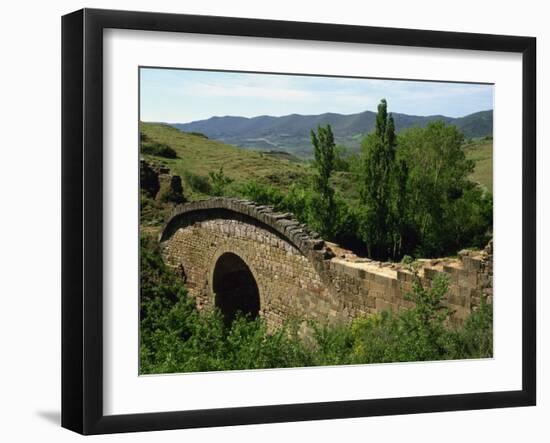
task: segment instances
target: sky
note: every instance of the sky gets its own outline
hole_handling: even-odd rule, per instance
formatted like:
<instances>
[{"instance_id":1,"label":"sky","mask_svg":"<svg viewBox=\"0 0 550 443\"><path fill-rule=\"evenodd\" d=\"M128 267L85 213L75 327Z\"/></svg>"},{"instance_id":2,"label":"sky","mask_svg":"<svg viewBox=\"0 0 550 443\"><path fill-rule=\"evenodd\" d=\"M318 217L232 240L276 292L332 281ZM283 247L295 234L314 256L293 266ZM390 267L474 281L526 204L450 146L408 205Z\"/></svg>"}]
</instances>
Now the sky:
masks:
<instances>
[{"instance_id":1,"label":"sky","mask_svg":"<svg viewBox=\"0 0 550 443\"><path fill-rule=\"evenodd\" d=\"M175 69L140 68L140 120L148 122L185 123L217 116L234 116L253 117L261 115L281 116L291 114L315 115L330 112L345 114L359 113L367 110L374 111L382 98L387 99L389 112L426 116L439 114L451 117L458 117L493 108L493 86L477 84L346 78L206 71L199 71Z\"/></svg>"}]
</instances>

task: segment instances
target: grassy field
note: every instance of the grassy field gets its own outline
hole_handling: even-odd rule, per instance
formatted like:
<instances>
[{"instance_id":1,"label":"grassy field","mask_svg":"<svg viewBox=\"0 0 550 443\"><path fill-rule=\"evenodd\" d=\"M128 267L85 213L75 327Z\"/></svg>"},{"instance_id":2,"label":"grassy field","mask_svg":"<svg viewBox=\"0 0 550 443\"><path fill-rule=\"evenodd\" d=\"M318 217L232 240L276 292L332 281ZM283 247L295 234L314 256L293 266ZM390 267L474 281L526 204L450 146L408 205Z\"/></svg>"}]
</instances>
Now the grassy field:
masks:
<instances>
[{"instance_id":1,"label":"grassy field","mask_svg":"<svg viewBox=\"0 0 550 443\"><path fill-rule=\"evenodd\" d=\"M466 155L470 159L475 161L475 169L471 177L472 180L480 184L486 188L491 192L493 192L493 140L480 140L479 141L475 141L465 146Z\"/></svg>"}]
</instances>

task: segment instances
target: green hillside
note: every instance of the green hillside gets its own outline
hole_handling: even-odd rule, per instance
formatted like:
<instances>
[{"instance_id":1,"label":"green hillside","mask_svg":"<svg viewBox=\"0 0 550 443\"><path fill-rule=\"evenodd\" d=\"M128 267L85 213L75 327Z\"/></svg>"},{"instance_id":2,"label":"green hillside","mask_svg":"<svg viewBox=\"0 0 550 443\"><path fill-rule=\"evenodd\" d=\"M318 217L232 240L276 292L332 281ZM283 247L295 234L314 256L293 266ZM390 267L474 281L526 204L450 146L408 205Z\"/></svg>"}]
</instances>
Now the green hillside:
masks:
<instances>
[{"instance_id":1,"label":"green hillside","mask_svg":"<svg viewBox=\"0 0 550 443\"><path fill-rule=\"evenodd\" d=\"M480 184L486 188L491 192L493 191L493 139L480 139L482 140L477 140L465 145L465 149L467 157L475 162L475 170L471 177L472 180Z\"/></svg>"},{"instance_id":2,"label":"green hillside","mask_svg":"<svg viewBox=\"0 0 550 443\"><path fill-rule=\"evenodd\" d=\"M147 123L140 123L140 132L145 140L145 146L148 142L170 146L176 153L177 158L153 157L157 161L161 160L170 169L172 174L179 175L185 180L189 178L189 174L201 177L207 177L210 172L217 171L222 166L224 174L235 183L243 182L252 180L267 184L274 184L283 189L287 188L291 184L304 178L308 173L308 167L305 163L297 162L295 157L279 155L242 149L195 134L184 133L168 125ZM200 195L187 195L188 198L200 197ZM185 189L186 193L191 192L188 185ZM147 158L149 154L144 154L142 149L142 155Z\"/></svg>"}]
</instances>

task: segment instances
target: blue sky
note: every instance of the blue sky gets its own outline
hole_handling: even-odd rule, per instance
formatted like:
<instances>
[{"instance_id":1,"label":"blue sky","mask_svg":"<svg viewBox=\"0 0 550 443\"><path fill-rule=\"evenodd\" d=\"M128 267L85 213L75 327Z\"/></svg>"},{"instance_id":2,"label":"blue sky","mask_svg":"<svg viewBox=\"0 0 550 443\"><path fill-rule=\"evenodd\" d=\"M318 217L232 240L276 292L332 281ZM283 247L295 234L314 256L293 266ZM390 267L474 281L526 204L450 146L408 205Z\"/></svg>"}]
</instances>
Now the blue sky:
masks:
<instances>
[{"instance_id":1,"label":"blue sky","mask_svg":"<svg viewBox=\"0 0 550 443\"><path fill-rule=\"evenodd\" d=\"M140 83L140 112L142 121L182 123L226 115L252 117L261 115L316 114L331 112L346 114L358 113L367 110L375 111L380 99L387 98L389 111L417 115L429 115L440 114L452 117L458 117L493 108L493 86L475 84L364 79L258 74L147 68L142 68Z\"/></svg>"}]
</instances>

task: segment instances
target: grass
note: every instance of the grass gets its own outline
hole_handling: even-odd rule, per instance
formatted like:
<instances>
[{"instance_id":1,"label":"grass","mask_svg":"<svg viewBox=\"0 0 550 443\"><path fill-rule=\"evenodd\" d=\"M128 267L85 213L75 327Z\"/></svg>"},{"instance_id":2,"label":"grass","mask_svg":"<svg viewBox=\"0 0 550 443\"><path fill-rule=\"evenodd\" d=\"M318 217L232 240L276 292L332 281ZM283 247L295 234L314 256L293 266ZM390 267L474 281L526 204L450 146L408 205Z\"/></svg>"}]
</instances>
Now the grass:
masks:
<instances>
[{"instance_id":1,"label":"grass","mask_svg":"<svg viewBox=\"0 0 550 443\"><path fill-rule=\"evenodd\" d=\"M242 149L200 136L182 132L167 125L147 123L141 122L139 131L144 134L148 140L167 145L176 151L178 158L172 159L155 157L155 161L160 161L170 168L172 174L179 175L184 178L187 172L206 177L212 171L216 171L223 166L224 174L236 183L252 180L276 185L284 190L293 183L304 178L309 174L308 167L305 163L297 162L294 158L290 160L265 153ZM187 198L192 199L201 197L200 193L192 193L187 185L185 190ZM150 157L146 153L144 157Z\"/></svg>"},{"instance_id":2,"label":"grass","mask_svg":"<svg viewBox=\"0 0 550 443\"><path fill-rule=\"evenodd\" d=\"M483 140L475 141L466 145L465 149L467 157L475 162L475 169L471 176L472 181L475 181L493 193L493 140Z\"/></svg>"}]
</instances>

